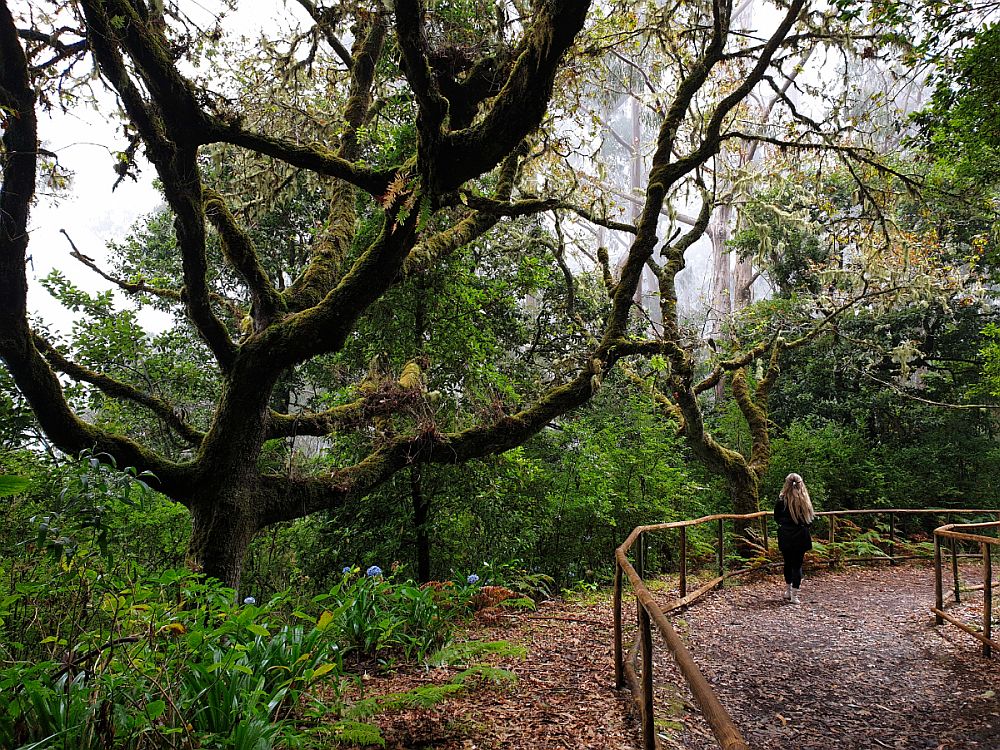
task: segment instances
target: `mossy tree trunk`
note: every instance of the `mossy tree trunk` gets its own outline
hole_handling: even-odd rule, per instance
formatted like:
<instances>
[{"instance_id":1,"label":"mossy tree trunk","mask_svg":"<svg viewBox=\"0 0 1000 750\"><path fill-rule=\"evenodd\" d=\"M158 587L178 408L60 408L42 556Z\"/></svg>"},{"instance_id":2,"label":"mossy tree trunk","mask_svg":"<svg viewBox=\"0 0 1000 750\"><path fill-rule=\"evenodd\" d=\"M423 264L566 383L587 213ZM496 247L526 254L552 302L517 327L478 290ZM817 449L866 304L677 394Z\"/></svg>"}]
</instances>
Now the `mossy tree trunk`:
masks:
<instances>
[{"instance_id":1,"label":"mossy tree trunk","mask_svg":"<svg viewBox=\"0 0 1000 750\"><path fill-rule=\"evenodd\" d=\"M425 494L422 479L423 473L420 467L411 467L410 472L410 481L415 539L417 571L418 580L423 583L430 581L431 571L431 552L429 528L430 512L431 507L429 498Z\"/></svg>"}]
</instances>

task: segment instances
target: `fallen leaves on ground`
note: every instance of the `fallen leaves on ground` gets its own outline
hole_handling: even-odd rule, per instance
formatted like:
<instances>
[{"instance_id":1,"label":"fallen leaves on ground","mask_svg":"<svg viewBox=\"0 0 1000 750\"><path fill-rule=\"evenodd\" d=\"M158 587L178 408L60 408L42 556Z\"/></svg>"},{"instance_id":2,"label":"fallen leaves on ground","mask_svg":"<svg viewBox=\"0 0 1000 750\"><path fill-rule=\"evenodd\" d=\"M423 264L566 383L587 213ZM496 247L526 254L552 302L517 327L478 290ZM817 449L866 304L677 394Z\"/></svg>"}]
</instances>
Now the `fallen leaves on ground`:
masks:
<instances>
[{"instance_id":1,"label":"fallen leaves on ground","mask_svg":"<svg viewBox=\"0 0 1000 750\"><path fill-rule=\"evenodd\" d=\"M936 750L998 750L1000 746L1000 707L995 690L1000 681L1000 659L983 659L979 642L950 624L936 626L929 610L934 601L934 568L913 565L898 567L867 567L814 573L803 581L801 606L784 602L780 577L770 576L715 592L675 619L697 662L752 748L759 750ZM696 710L688 710L668 741L687 750L716 749ZM969 623L982 611L982 592L969 592L962 605L949 608ZM981 583L981 568L963 569L962 583ZM658 702L669 701L674 688L659 688ZM666 681L677 679L665 663Z\"/></svg>"},{"instance_id":2,"label":"fallen leaves on ground","mask_svg":"<svg viewBox=\"0 0 1000 750\"><path fill-rule=\"evenodd\" d=\"M920 565L893 567L870 567L812 573L803 584L801 606L783 601L780 576L768 575L715 592L671 619L753 750L1000 750L1000 656L984 660L977 641L949 624L935 627L929 609L934 600L933 568ZM606 594L584 602L545 602L535 614L512 614L494 626L471 630L470 639L507 640L527 647L527 658L502 658L490 662L517 674L518 683L506 686L484 684L449 698L431 708L391 711L377 718L390 749L431 748L442 750L638 749L641 740L628 693L613 689L611 601ZM655 715L661 749L716 750L716 742L658 635L654 647ZM457 669L411 669L365 680L365 694L382 694L448 681ZM981 614L982 592L971 592L952 610L971 623ZM669 580L656 587L656 597L665 602L674 597ZM963 583L982 583L979 568L963 570ZM626 605L625 626L634 633L634 602Z\"/></svg>"},{"instance_id":3,"label":"fallen leaves on ground","mask_svg":"<svg viewBox=\"0 0 1000 750\"><path fill-rule=\"evenodd\" d=\"M629 718L629 693L615 690L612 651L612 612L607 596L590 602L544 602L535 613L512 613L490 627L473 629L467 636L479 640L506 640L527 648L527 658L507 657L490 659L490 664L512 671L519 679L512 685L481 684L428 708L388 712L377 718L388 749L431 748L438 750L545 750L552 748L638 750L636 724ZM411 669L365 680L365 695L387 694L429 684L443 684L459 669Z\"/></svg>"}]
</instances>

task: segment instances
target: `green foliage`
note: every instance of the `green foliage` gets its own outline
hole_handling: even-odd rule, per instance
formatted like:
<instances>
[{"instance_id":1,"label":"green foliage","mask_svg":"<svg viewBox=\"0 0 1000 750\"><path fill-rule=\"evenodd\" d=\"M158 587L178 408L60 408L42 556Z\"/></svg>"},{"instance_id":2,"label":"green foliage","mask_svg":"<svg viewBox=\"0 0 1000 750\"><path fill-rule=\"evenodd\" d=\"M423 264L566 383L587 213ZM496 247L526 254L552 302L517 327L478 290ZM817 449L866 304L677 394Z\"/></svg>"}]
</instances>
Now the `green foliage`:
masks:
<instances>
[{"instance_id":1,"label":"green foliage","mask_svg":"<svg viewBox=\"0 0 1000 750\"><path fill-rule=\"evenodd\" d=\"M338 645L316 622L308 626L275 624L280 598L261 608L233 604L234 592L189 573L169 572L132 582L90 577L92 618L74 631L72 640L63 635L62 623L51 623L53 634L41 640L52 658L37 662L13 661L3 669L2 680L11 699L0 719L0 731L11 747L58 738L58 747L160 747L171 743L170 736L183 734L197 747L268 748L294 742L298 734L292 719L310 711L327 710L312 691L323 682L337 684L344 678Z\"/></svg>"},{"instance_id":2,"label":"green foliage","mask_svg":"<svg viewBox=\"0 0 1000 750\"><path fill-rule=\"evenodd\" d=\"M341 719L337 721L328 729L331 741L339 744L350 745L356 745L364 747L375 745L385 747L385 741L379 728L375 725L365 722Z\"/></svg>"},{"instance_id":3,"label":"green foliage","mask_svg":"<svg viewBox=\"0 0 1000 750\"><path fill-rule=\"evenodd\" d=\"M433 554L431 578L444 579L478 573L484 583L502 585L539 600L578 580L593 580L610 575L613 550L637 523L677 520L702 514L712 508L711 495L701 485L700 471L691 469L674 427L655 412L647 397L611 377L590 406L557 422L523 447L463 467L427 466L422 469L423 494L433 510L427 528ZM358 506L297 525L294 557L304 575L327 586L329 573L352 561L365 566L384 560L398 560L406 571L414 571L411 484L403 477L387 483ZM656 563L670 563L666 549Z\"/></svg>"},{"instance_id":4,"label":"green foliage","mask_svg":"<svg viewBox=\"0 0 1000 750\"><path fill-rule=\"evenodd\" d=\"M449 682L444 684L423 686L404 692L391 693L362 700L355 703L350 707L349 716L356 718L369 718L379 713L389 710L397 710L411 708L430 708L451 695L461 691L464 687L463 682Z\"/></svg>"},{"instance_id":5,"label":"green foliage","mask_svg":"<svg viewBox=\"0 0 1000 750\"><path fill-rule=\"evenodd\" d=\"M5 456L5 464L34 475L30 482L10 483L29 494L14 496L13 511L20 522L6 528L0 570L11 574L11 592L0 599L0 687L11 699L0 712L0 746L14 748L145 748L175 746L236 749L311 746L327 735L308 728L322 717L333 716L342 737L372 736L376 729L348 715L341 698L351 680L343 660L350 657L387 663L426 660L452 641L455 626L471 612L471 600L480 588L467 582L422 588L411 581L347 571L328 592L296 602L284 591L259 608L251 596L238 605L233 591L188 572L170 570L150 575L135 561L136 551L121 524L134 523L137 532L146 513L159 523L158 501L133 470L117 471L88 454L53 468ZM466 655L517 652L492 644L466 647ZM431 690L398 700L422 706L434 698ZM475 676L471 671L443 690L458 691ZM479 679L501 679L499 673L479 671ZM392 702L371 706L364 714L385 709Z\"/></svg>"},{"instance_id":6,"label":"green foliage","mask_svg":"<svg viewBox=\"0 0 1000 750\"><path fill-rule=\"evenodd\" d=\"M9 660L0 674L0 684L13 698L0 717L0 739L11 748L58 740L58 747L157 747L169 744L173 735L183 734L194 747L268 748L293 746L314 741L301 732L303 721L332 714L344 718L334 726L334 735L345 739L369 732L360 723L381 711L402 707L428 706L467 686L472 679L507 680L503 671L470 667L445 685L360 701L346 708L339 699L349 680L343 660L353 651L384 661L430 657L440 663L489 654L516 655L520 650L503 643L474 644L442 652L439 648L450 641L454 624L468 612L468 600L475 587L449 586L440 591L372 576L346 575L341 585L296 609L286 593L257 608L248 598L243 605L233 604L234 592L190 573L170 571L131 582L90 575L85 593L94 616L70 636L63 623L50 623L49 632L40 642L46 657L37 661Z\"/></svg>"},{"instance_id":7,"label":"green foliage","mask_svg":"<svg viewBox=\"0 0 1000 750\"><path fill-rule=\"evenodd\" d=\"M1000 398L1000 325L992 323L983 329L983 340L980 352L983 362L983 374L987 391L991 396Z\"/></svg>"},{"instance_id":8,"label":"green foliage","mask_svg":"<svg viewBox=\"0 0 1000 750\"><path fill-rule=\"evenodd\" d=\"M108 514L116 510L141 509L152 493L144 480L152 476L147 473L139 474L132 466L118 471L112 457L83 452L76 461L65 464L62 474L62 486L56 505L43 514L30 519L33 523L37 522L36 548L49 550L57 560L67 562L79 553L92 554L98 551L106 557L109 553L109 536L115 531Z\"/></svg>"},{"instance_id":9,"label":"green foliage","mask_svg":"<svg viewBox=\"0 0 1000 750\"><path fill-rule=\"evenodd\" d=\"M502 586L522 595L527 601L528 606L533 606L533 602L547 599L552 597L555 591L555 579L551 576L544 573L529 571L521 560L517 559L496 564L487 563L482 566L483 580L490 585ZM519 600L506 600L503 606L520 606L513 603Z\"/></svg>"},{"instance_id":10,"label":"green foliage","mask_svg":"<svg viewBox=\"0 0 1000 750\"><path fill-rule=\"evenodd\" d=\"M382 575L362 576L349 572L329 593L318 596L313 600L330 608L330 621L346 651L356 651L361 655L389 660L398 655L407 661L422 660L450 639L454 622L467 612L471 589L453 586L443 588L421 587L410 581L395 581Z\"/></svg>"},{"instance_id":11,"label":"green foliage","mask_svg":"<svg viewBox=\"0 0 1000 750\"><path fill-rule=\"evenodd\" d=\"M11 450L20 448L31 442L37 428L35 419L23 396L15 387L10 373L4 368L0 366L0 450Z\"/></svg>"},{"instance_id":12,"label":"green foliage","mask_svg":"<svg viewBox=\"0 0 1000 750\"><path fill-rule=\"evenodd\" d=\"M951 64L941 72L930 105L918 118L928 139L930 152L958 165L960 172L981 181L994 184L1000 182L1000 109L998 94L1000 87L1000 25L992 24L979 30L972 44L958 53Z\"/></svg>"},{"instance_id":13,"label":"green foliage","mask_svg":"<svg viewBox=\"0 0 1000 750\"><path fill-rule=\"evenodd\" d=\"M5 497L20 494L30 486L30 480L24 477L9 475L0 475L0 497Z\"/></svg>"},{"instance_id":14,"label":"green foliage","mask_svg":"<svg viewBox=\"0 0 1000 750\"><path fill-rule=\"evenodd\" d=\"M783 174L772 188L753 191L739 211L739 227L729 244L741 257L754 259L757 264L768 267L770 280L777 289L776 297L791 298L796 295L813 294L820 290L821 284L817 271L828 263L835 246L823 238L823 221L833 214L846 210L850 205L851 185L847 175L835 172L819 175L812 181L788 180Z\"/></svg>"},{"instance_id":15,"label":"green foliage","mask_svg":"<svg viewBox=\"0 0 1000 750\"><path fill-rule=\"evenodd\" d=\"M462 641L449 644L438 650L427 659L427 665L432 666L454 666L470 664L474 660L487 655L492 655L502 657L511 657L524 658L527 652L525 648L506 641Z\"/></svg>"},{"instance_id":16,"label":"green foliage","mask_svg":"<svg viewBox=\"0 0 1000 750\"><path fill-rule=\"evenodd\" d=\"M807 419L794 422L772 443L772 460L762 486L762 496L770 499L771 505L777 497L787 475L793 472L804 472L813 502L817 509L828 510L872 506L885 490L876 480L877 468L861 434L855 429L817 419Z\"/></svg>"}]
</instances>

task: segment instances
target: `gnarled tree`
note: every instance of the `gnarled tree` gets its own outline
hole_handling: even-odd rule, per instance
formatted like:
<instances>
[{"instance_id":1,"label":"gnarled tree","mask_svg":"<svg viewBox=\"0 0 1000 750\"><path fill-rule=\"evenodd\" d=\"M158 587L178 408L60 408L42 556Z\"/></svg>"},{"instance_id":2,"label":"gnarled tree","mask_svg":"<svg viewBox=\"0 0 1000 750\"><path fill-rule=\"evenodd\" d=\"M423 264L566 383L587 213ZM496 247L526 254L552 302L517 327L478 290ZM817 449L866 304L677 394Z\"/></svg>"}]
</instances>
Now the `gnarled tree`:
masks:
<instances>
[{"instance_id":1,"label":"gnarled tree","mask_svg":"<svg viewBox=\"0 0 1000 750\"><path fill-rule=\"evenodd\" d=\"M547 168L559 154L558 123L550 107L556 82L585 78L589 59L627 41L610 26L607 8L589 29L587 49L574 52L574 42L588 23L589 3L582 0L476 3L431 9L419 1L322 5L300 0L308 25L273 62L272 76L297 75L317 86L308 131L288 132L254 112L253 88L233 102L217 92L231 90L217 57L208 80L192 78L183 58L215 44L215 30L199 36L173 4L127 0L78 0L71 2L0 3L0 106L3 112L3 185L0 197L0 355L52 443L68 453L88 448L155 475L155 487L189 509L193 522L189 557L206 573L238 586L244 552L255 533L271 524L351 504L401 470L429 462L460 462L515 447L564 412L585 402L619 358L646 351L629 336L630 316L639 279L660 241L664 206L720 148L730 116L766 75L782 43L800 22L809 27L802 0L786 4L772 33L750 49L731 26L732 4L724 0L661 12L652 34L683 23L670 38L689 47L658 113L658 136L632 244L616 278L606 275L612 304L598 337L574 355L574 370L526 396L518 410L501 407L455 429L441 430L433 420L405 419L424 397L416 364L398 373L390 391L360 382L353 401L322 410L276 410L274 389L305 362L343 350L372 306L389 291L466 250L501 222L538 212L567 209L617 229L592 206L576 205L572 192L538 195ZM155 169L170 211L183 274L180 288L105 275L126 292L154 296L182 308L207 350L222 387L205 425L192 424L176 405L128 380L80 364L32 330L28 320L26 266L28 217L39 171L38 110L55 99L81 57L92 57L100 79L120 102L130 143L121 152L120 173L126 173L140 148ZM294 279L268 265L250 225L261 179L241 195L236 184L213 181L211 158L222 165L243 158L322 189L325 218L311 233L304 262ZM87 420L71 409L60 378L69 378L149 412L191 447L175 458ZM260 460L267 441L293 435L325 436L373 430L381 435L360 459L308 476L271 470ZM240 284L226 293L213 285L212 242ZM416 126L389 145L377 122L389 110ZM715 81L733 76L726 63L736 48L745 61L737 84L721 90ZM684 365L675 341L656 345ZM299 102L288 118L304 114ZM396 419L397 429L377 430ZM684 400L698 395L687 385Z\"/></svg>"}]
</instances>

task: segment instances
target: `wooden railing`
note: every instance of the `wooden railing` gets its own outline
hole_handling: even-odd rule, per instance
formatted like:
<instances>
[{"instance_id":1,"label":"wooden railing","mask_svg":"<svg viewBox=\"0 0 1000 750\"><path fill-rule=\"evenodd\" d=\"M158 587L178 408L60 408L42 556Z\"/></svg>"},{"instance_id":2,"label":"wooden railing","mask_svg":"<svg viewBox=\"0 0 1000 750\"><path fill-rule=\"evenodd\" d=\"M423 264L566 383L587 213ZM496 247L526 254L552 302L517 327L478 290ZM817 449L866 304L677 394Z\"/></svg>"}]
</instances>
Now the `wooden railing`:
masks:
<instances>
[{"instance_id":1,"label":"wooden railing","mask_svg":"<svg viewBox=\"0 0 1000 750\"><path fill-rule=\"evenodd\" d=\"M991 658L993 648L1000 648L1000 642L992 639L992 606L993 600L992 547L1000 544L1000 538L970 532L974 530L1000 530L1000 521L986 523L945 525L934 530L935 590L935 606L931 608L937 625L942 625L946 620L982 642L982 652L984 657ZM967 590L983 589L984 597L982 627L981 633L944 611L942 545L944 539L950 540L952 566L954 582L953 593L955 604L961 601L955 542L960 541L979 543L983 569L983 585L971 587Z\"/></svg>"},{"instance_id":2,"label":"wooden railing","mask_svg":"<svg viewBox=\"0 0 1000 750\"><path fill-rule=\"evenodd\" d=\"M640 711L644 750L656 750L653 699L653 651L652 622L656 625L722 750L748 750L748 745L670 622L666 615L687 606L709 591L724 584L727 579L759 570L761 566L725 570L725 521L739 521L748 529L758 524L764 549L768 547L768 525L772 512L763 511L747 515L717 514L691 520L636 527L615 552L614 605L614 653L616 686L621 689L628 684ZM647 535L668 530L679 530L678 557L678 597L662 606L657 603L643 581L647 552ZM887 515L889 522L888 553L883 556L862 556L837 559L837 563L883 561L893 564L901 559L930 558L930 554L897 554L902 544L895 533L897 516L920 515L946 516L949 523L952 515L997 514L997 510L975 509L864 509L859 510L822 512L817 515L828 518L827 545L837 542L837 518L847 516ZM717 575L688 593L688 528L711 523L718 525L715 531ZM624 578L629 581L636 599L638 629L627 659L624 652L622 602ZM958 555L954 542L963 537L946 525L934 533L939 597L935 615L953 620L942 611L940 595L941 578L939 532L953 538L951 551L956 597L958 593ZM634 546L635 567L627 556ZM966 534L981 542L989 537ZM984 650L990 645L1000 647L996 641L989 641ZM637 671L636 662L641 655L641 665ZM985 547L1000 540L994 539Z\"/></svg>"}]
</instances>

